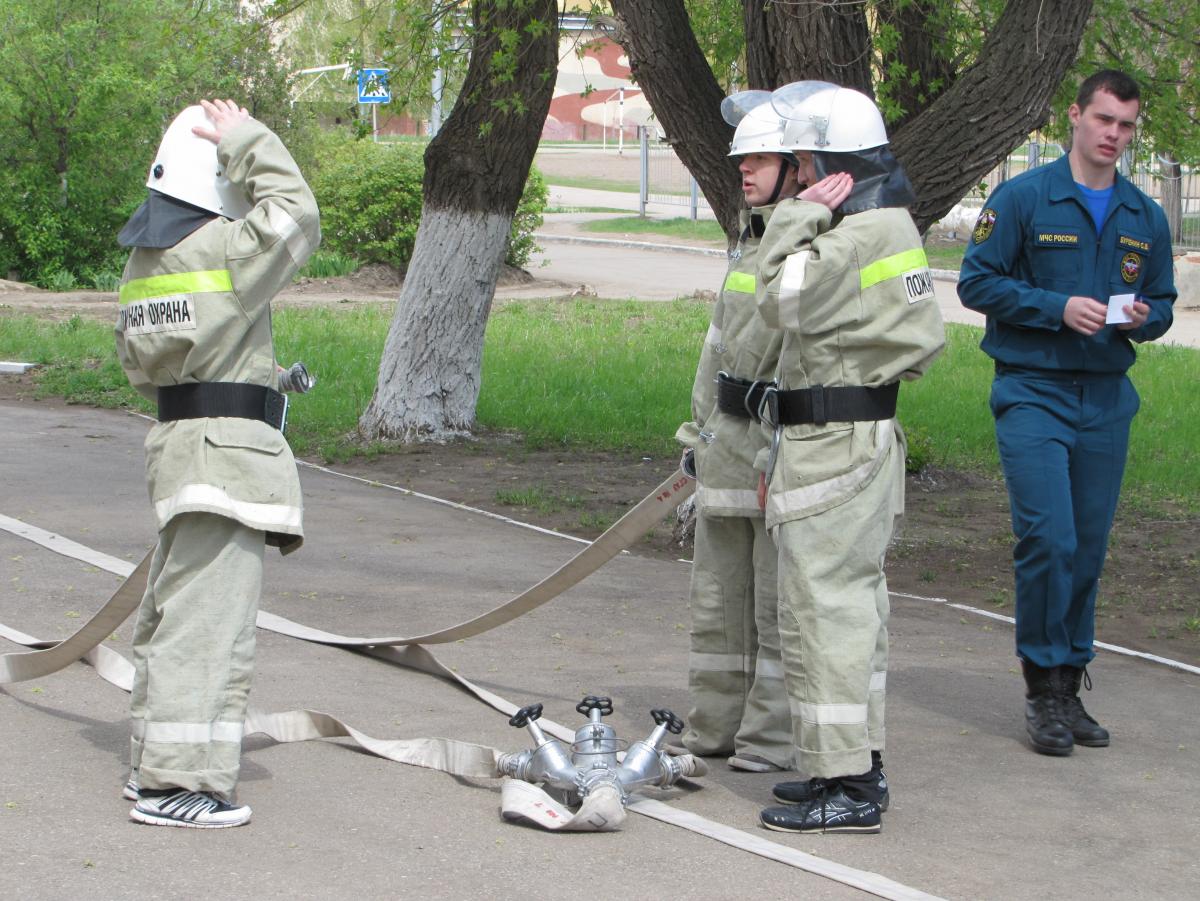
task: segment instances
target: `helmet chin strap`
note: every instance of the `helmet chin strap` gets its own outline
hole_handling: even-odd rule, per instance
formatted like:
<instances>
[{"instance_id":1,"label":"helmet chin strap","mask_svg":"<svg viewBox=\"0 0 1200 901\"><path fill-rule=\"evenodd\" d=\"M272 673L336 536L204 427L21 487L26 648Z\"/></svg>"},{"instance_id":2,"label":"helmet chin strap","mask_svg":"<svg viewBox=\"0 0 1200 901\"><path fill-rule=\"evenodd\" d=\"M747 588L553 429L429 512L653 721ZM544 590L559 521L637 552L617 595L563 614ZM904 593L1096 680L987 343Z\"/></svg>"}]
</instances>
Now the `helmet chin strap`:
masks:
<instances>
[{"instance_id":1,"label":"helmet chin strap","mask_svg":"<svg viewBox=\"0 0 1200 901\"><path fill-rule=\"evenodd\" d=\"M771 195L763 206L767 206L774 205L778 200L787 176L788 171L792 164L787 158L781 156L781 163L776 183Z\"/></svg>"}]
</instances>

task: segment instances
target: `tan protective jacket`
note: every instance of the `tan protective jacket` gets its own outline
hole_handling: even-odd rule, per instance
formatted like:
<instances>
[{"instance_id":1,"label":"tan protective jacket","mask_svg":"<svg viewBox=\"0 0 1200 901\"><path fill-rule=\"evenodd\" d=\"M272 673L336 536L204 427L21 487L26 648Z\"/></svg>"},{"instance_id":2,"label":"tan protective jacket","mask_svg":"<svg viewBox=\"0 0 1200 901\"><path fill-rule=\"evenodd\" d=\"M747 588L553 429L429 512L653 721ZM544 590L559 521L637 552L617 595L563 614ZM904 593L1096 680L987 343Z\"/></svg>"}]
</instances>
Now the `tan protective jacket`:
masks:
<instances>
[{"instance_id":1,"label":"tan protective jacket","mask_svg":"<svg viewBox=\"0 0 1200 901\"><path fill-rule=\"evenodd\" d=\"M696 502L698 511L711 516L763 516L755 496L759 476L753 465L756 456L766 443L758 422L720 412L716 406L718 371L741 379L771 381L775 376L782 333L767 326L755 308L756 265L761 239L749 231L752 213L762 217L764 227L770 220L776 206L741 211L739 222L743 238L731 255L730 267L712 313L712 319L701 353L692 395L693 420L682 424L675 435L680 442L695 449L697 479Z\"/></svg>"},{"instance_id":2,"label":"tan protective jacket","mask_svg":"<svg viewBox=\"0 0 1200 901\"><path fill-rule=\"evenodd\" d=\"M767 323L784 331L777 377L781 390L843 386L877 387L922 375L944 347L944 329L921 239L908 212L898 208L875 209L847 216L831 229L830 209L816 203L790 199L778 205L759 251L757 307ZM767 526L819 513L852 497L875 476L895 437L902 436L893 420L794 425L783 427L768 496ZM768 454L763 450L755 462L765 472Z\"/></svg>"},{"instance_id":3,"label":"tan protective jacket","mask_svg":"<svg viewBox=\"0 0 1200 901\"><path fill-rule=\"evenodd\" d=\"M231 181L243 187L255 205L243 220L215 219L167 249L135 248L127 263L120 292L120 313L115 331L118 357L135 389L154 401L157 387L196 382L239 382L279 388L271 333L270 300L290 281L320 242L319 212L313 196L283 143L261 123L251 120L221 139L217 155ZM223 417L156 423L145 441L148 486L159 530L180 512L212 512L268 533L268 541L288 552L298 547L303 538L301 490L293 456L281 432L260 421Z\"/></svg>"}]
</instances>

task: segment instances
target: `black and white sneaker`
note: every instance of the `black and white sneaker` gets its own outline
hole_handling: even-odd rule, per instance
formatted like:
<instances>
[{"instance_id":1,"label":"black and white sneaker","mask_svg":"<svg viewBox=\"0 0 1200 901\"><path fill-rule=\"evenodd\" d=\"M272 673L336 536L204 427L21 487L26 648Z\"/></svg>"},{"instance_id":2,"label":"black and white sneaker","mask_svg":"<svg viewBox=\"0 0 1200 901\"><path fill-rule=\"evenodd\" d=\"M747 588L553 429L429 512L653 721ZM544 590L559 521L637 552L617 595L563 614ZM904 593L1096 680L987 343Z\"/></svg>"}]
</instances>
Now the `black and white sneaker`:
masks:
<instances>
[{"instance_id":1,"label":"black and white sneaker","mask_svg":"<svg viewBox=\"0 0 1200 901\"><path fill-rule=\"evenodd\" d=\"M842 787L834 781L811 800L800 804L766 808L760 813L760 821L764 827L777 831L801 833L857 833L872 834L881 832L881 814L879 804L873 801L857 801L846 795Z\"/></svg>"},{"instance_id":2,"label":"black and white sneaker","mask_svg":"<svg viewBox=\"0 0 1200 901\"><path fill-rule=\"evenodd\" d=\"M131 772L130 777L123 787L122 794L123 799L136 802L140 796L140 789L136 772Z\"/></svg>"},{"instance_id":3,"label":"black and white sneaker","mask_svg":"<svg viewBox=\"0 0 1200 901\"><path fill-rule=\"evenodd\" d=\"M141 790L137 803L131 811L129 816L135 821L149 825L197 828L226 828L240 826L250 822L251 808L245 805L235 806L225 802L213 793L177 789L155 790Z\"/></svg>"},{"instance_id":4,"label":"black and white sneaker","mask_svg":"<svg viewBox=\"0 0 1200 901\"><path fill-rule=\"evenodd\" d=\"M800 804L812 801L828 786L831 780L819 778L811 778L803 781L782 782L774 786L773 795L776 800L788 804ZM874 787L877 792L876 800L881 812L887 812L890 802L890 797L885 774L881 769L875 771L878 777Z\"/></svg>"}]
</instances>

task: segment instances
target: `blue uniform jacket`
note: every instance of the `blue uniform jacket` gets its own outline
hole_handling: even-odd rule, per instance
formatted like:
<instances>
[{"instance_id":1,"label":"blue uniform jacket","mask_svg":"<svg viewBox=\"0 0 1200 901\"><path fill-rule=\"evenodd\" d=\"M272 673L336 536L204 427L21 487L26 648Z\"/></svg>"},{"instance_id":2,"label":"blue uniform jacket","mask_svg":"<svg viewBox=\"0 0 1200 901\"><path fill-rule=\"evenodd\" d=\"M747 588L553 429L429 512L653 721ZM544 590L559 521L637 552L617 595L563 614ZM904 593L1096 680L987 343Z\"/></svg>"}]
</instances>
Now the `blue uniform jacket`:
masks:
<instances>
[{"instance_id":1,"label":"blue uniform jacket","mask_svg":"<svg viewBox=\"0 0 1200 901\"><path fill-rule=\"evenodd\" d=\"M1171 239L1165 215L1160 207L1118 173L1100 236L1064 157L1003 183L989 198L976 226L965 256L957 289L963 305L988 316L981 348L998 362L1022 368L1122 373L1132 365L1136 355L1131 342L1153 340L1164 334L1172 323L1175 296ZM1123 331L1110 324L1092 336L1084 336L1063 324L1063 311L1070 295L1087 296L1107 304L1110 295L1135 294L1151 307L1147 321L1139 329Z\"/></svg>"}]
</instances>

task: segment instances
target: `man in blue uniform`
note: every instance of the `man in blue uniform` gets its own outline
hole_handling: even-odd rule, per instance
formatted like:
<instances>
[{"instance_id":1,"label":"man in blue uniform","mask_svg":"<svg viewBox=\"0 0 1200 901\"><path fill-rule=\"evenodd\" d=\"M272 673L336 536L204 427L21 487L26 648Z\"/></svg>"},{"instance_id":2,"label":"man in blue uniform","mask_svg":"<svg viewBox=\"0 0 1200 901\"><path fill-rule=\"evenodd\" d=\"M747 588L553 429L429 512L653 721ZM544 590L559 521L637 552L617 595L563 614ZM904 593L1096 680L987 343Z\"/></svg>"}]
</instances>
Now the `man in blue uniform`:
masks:
<instances>
[{"instance_id":1,"label":"man in blue uniform","mask_svg":"<svg viewBox=\"0 0 1200 901\"><path fill-rule=\"evenodd\" d=\"M1133 343L1159 339L1171 325L1174 290L1170 232L1163 210L1116 172L1116 163L1132 138L1141 103L1138 84L1124 73L1104 69L1084 81L1068 113L1074 134L1069 155L1003 183L987 201L975 227L957 288L963 304L988 316L982 348L996 363L990 403L1009 496L1015 538L1016 646L1027 686L1026 725L1034 750L1049 755L1070 755L1074 745L1107 747L1110 735L1083 708L1078 692L1093 651L1095 598L1125 464L1130 425L1140 400L1125 371L1136 361Z\"/></svg>"}]
</instances>

